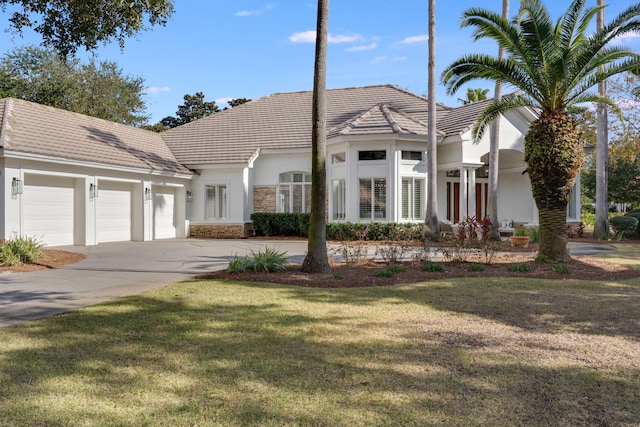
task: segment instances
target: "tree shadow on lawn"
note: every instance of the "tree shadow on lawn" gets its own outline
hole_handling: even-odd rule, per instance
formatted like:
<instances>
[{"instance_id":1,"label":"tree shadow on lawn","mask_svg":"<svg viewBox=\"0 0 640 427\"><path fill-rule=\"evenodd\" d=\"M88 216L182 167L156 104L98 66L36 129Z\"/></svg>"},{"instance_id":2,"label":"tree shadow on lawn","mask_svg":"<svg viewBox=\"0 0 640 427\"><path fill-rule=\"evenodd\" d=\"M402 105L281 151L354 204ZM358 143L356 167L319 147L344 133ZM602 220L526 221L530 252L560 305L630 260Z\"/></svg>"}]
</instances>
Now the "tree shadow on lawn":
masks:
<instances>
[{"instance_id":1,"label":"tree shadow on lawn","mask_svg":"<svg viewBox=\"0 0 640 427\"><path fill-rule=\"evenodd\" d=\"M617 281L551 280L519 278L452 278L452 279L374 288L327 289L288 287L289 292L293 298L314 302L365 305L378 303L381 299L394 300L401 304L408 302L429 306L440 311L469 314L526 330L553 333L559 331L612 336L623 336L640 341L640 279Z\"/></svg>"},{"instance_id":2,"label":"tree shadow on lawn","mask_svg":"<svg viewBox=\"0 0 640 427\"><path fill-rule=\"evenodd\" d=\"M447 330L450 316L432 330L426 324L425 310L412 311L413 302L435 306L438 299L441 309L481 315L483 303L470 301L478 297L478 284L473 282L462 285L443 284L402 288L343 290L291 289L286 286L245 285L194 282L172 285L164 297L136 296L39 321L0 330L3 346L0 350L0 419L19 425L64 425L96 422L111 424L198 424L206 421L226 425L268 424L373 425L481 424L524 425L602 425L640 422L640 370L625 363L600 370L584 365L540 363L526 354L504 353L505 339ZM261 294L253 303L240 304L229 292L203 304L197 293L202 286L224 286L231 292ZM353 312L323 306L324 312L315 312L308 306L328 302L332 294L336 304L361 305L369 299L388 302L377 307L368 303ZM510 303L526 300L532 286L510 293L499 285L490 292ZM376 316L386 308L393 312L392 322ZM513 314L495 316L504 322ZM549 293L540 305L548 304L552 297Z\"/></svg>"}]
</instances>

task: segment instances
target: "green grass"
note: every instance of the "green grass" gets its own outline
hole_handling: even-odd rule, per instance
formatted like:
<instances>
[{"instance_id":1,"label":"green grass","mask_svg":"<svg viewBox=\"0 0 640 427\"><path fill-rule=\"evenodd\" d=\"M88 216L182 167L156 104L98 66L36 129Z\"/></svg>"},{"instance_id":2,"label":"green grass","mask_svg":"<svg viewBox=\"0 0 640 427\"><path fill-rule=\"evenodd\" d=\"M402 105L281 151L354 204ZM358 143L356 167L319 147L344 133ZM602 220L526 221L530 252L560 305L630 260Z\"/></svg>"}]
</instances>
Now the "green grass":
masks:
<instances>
[{"instance_id":1,"label":"green grass","mask_svg":"<svg viewBox=\"0 0 640 427\"><path fill-rule=\"evenodd\" d=\"M46 319L0 329L0 426L202 425L213 426L303 426L552 425L638 425L640 421L640 309L640 279L622 282L480 278L436 281L402 286L341 289L320 289L238 282L190 281Z\"/></svg>"},{"instance_id":2,"label":"green grass","mask_svg":"<svg viewBox=\"0 0 640 427\"><path fill-rule=\"evenodd\" d=\"M616 243L611 245L617 249L613 252L603 254L593 255L595 257L606 259L607 261L628 266L634 268L640 268L640 244L636 243Z\"/></svg>"}]
</instances>

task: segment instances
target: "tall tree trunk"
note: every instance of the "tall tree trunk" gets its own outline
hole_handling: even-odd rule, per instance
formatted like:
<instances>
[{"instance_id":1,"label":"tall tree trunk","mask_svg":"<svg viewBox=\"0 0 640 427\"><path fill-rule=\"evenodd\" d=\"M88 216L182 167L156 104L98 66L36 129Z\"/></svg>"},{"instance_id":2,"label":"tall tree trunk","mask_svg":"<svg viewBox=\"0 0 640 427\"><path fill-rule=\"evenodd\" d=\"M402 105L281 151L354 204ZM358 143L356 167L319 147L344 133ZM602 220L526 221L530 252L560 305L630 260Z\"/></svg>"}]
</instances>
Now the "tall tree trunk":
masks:
<instances>
[{"instance_id":1,"label":"tall tree trunk","mask_svg":"<svg viewBox=\"0 0 640 427\"><path fill-rule=\"evenodd\" d=\"M608 124L607 109L606 105L602 103L598 103L596 112L597 116L596 121L597 126L596 137L596 196L595 223L593 235L596 238L600 238L609 234L608 208ZM597 13L596 20L598 31L604 27L604 8ZM598 86L598 92L600 96L606 96L606 82L601 82ZM604 6L604 0L598 0L596 4L600 7Z\"/></svg>"},{"instance_id":2,"label":"tall tree trunk","mask_svg":"<svg viewBox=\"0 0 640 427\"><path fill-rule=\"evenodd\" d=\"M311 196L311 212L307 254L302 265L302 271L310 273L331 273L331 268L328 261L326 238L326 142L327 137L326 124L326 65L328 33L329 0L318 0L317 25L312 114L312 173Z\"/></svg>"},{"instance_id":3,"label":"tall tree trunk","mask_svg":"<svg viewBox=\"0 0 640 427\"><path fill-rule=\"evenodd\" d=\"M488 216L491 222L490 238L497 241L500 240L498 208L498 189L499 167L499 145L500 123L500 117L493 124L490 143L489 162L488 200ZM502 82L496 80L494 98L495 102L499 102L502 98ZM502 5L502 16L505 20L509 18L509 0L503 0ZM498 59L503 61L505 52L504 47L500 44L498 54Z\"/></svg>"},{"instance_id":4,"label":"tall tree trunk","mask_svg":"<svg viewBox=\"0 0 640 427\"><path fill-rule=\"evenodd\" d=\"M566 223L567 205L576 176L584 161L583 141L575 121L564 109L553 111L542 111L539 117L532 123L525 137L525 158L527 162L533 196L539 211L540 229L540 241L537 262L566 262L569 256L567 246Z\"/></svg>"},{"instance_id":5,"label":"tall tree trunk","mask_svg":"<svg viewBox=\"0 0 640 427\"><path fill-rule=\"evenodd\" d=\"M431 240L440 240L440 228L438 216L437 197L437 145L436 122L436 81L435 56L435 34L436 18L435 16L436 0L429 0L428 11L428 107L428 135L427 158L427 193L424 237Z\"/></svg>"}]
</instances>

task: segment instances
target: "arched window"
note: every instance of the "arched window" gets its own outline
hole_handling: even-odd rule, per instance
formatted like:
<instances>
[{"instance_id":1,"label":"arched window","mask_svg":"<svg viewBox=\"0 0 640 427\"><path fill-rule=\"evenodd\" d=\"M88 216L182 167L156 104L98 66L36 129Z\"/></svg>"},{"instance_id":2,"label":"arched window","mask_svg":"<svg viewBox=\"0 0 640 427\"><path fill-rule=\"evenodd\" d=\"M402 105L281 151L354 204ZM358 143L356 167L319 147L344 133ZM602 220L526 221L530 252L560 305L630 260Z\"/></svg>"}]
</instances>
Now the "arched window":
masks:
<instances>
[{"instance_id":1,"label":"arched window","mask_svg":"<svg viewBox=\"0 0 640 427\"><path fill-rule=\"evenodd\" d=\"M277 212L288 213L309 213L311 205L311 174L304 172L288 172L280 174L277 192Z\"/></svg>"}]
</instances>

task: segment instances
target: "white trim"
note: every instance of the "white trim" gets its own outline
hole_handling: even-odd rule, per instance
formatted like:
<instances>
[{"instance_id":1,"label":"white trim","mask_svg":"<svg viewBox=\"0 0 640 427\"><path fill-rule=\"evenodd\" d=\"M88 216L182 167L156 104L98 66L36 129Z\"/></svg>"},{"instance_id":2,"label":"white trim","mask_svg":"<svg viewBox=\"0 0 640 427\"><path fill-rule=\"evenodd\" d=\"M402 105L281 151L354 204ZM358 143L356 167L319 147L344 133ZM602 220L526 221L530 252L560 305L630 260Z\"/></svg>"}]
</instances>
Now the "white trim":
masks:
<instances>
[{"instance_id":1,"label":"white trim","mask_svg":"<svg viewBox=\"0 0 640 427\"><path fill-rule=\"evenodd\" d=\"M69 166L84 167L88 167L94 169L102 169L112 171L126 172L149 175L173 177L187 179L192 179L193 174L189 174L166 171L160 171L152 169L147 169L128 167L110 164L98 163L81 161L34 154L11 151L4 151L3 157L7 158L38 161Z\"/></svg>"}]
</instances>

